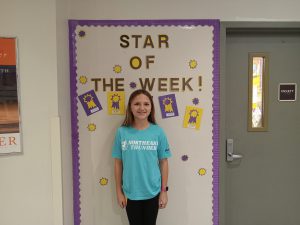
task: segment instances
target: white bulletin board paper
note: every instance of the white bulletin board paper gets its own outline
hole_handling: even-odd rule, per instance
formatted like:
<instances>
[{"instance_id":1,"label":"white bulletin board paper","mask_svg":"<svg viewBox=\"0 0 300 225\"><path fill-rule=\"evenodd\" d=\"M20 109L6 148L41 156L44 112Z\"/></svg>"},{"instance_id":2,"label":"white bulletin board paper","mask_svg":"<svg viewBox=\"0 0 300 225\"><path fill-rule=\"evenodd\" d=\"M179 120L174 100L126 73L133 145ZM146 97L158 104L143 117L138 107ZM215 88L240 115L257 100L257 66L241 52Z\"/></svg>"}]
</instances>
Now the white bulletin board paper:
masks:
<instances>
[{"instance_id":1,"label":"white bulletin board paper","mask_svg":"<svg viewBox=\"0 0 300 225\"><path fill-rule=\"evenodd\" d=\"M219 20L165 20L143 21L139 20L117 21L99 21L69 20L72 118L73 165L74 191L74 217L75 225L87 225L128 224L125 210L120 209L116 201L113 162L111 155L112 144L116 130L124 119L128 97L134 90L142 88L148 90L153 96L157 122L166 132L170 145L172 156L169 160L169 202L167 208L159 211L157 224L188 225L218 225L218 219L219 117Z\"/></svg>"}]
</instances>

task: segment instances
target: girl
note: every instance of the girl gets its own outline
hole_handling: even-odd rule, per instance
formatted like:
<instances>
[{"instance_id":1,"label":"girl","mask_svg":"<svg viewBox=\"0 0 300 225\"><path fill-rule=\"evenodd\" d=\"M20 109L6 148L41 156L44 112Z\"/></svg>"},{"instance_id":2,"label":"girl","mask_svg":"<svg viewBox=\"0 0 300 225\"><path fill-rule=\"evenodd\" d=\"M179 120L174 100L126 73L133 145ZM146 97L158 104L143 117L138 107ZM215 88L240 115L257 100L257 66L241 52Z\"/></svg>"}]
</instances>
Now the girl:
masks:
<instances>
[{"instance_id":1,"label":"girl","mask_svg":"<svg viewBox=\"0 0 300 225\"><path fill-rule=\"evenodd\" d=\"M128 103L125 119L121 127L117 130L113 146L112 156L115 160L114 169L115 169L116 191L118 203L121 208L125 207L130 225L155 225L159 208L165 208L168 201L167 191L168 171L168 162L167 158L171 156L168 141L162 128L156 125L154 104L150 93L145 90L136 90L130 96Z\"/></svg>"}]
</instances>

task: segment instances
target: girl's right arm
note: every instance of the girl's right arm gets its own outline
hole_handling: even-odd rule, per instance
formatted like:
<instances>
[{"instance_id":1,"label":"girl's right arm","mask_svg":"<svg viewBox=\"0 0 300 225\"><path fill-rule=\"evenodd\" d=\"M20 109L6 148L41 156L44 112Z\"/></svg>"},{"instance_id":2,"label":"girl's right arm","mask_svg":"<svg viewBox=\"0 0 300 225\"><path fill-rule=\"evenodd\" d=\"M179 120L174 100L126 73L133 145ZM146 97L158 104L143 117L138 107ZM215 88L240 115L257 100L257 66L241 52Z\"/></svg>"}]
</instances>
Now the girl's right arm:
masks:
<instances>
[{"instance_id":1,"label":"girl's right arm","mask_svg":"<svg viewBox=\"0 0 300 225\"><path fill-rule=\"evenodd\" d=\"M126 206L126 199L122 189L122 177L123 167L122 160L115 158L114 169L116 185L116 190L118 203L121 208L127 207Z\"/></svg>"}]
</instances>

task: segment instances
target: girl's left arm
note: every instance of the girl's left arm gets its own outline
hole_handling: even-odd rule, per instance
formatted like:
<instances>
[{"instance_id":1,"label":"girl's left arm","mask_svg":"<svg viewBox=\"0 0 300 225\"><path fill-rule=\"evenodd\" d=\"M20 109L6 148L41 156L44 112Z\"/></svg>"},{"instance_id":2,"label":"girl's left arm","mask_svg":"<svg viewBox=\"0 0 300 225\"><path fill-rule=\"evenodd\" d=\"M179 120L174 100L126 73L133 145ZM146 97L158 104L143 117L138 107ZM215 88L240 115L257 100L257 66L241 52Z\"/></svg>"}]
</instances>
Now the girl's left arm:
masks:
<instances>
[{"instance_id":1,"label":"girl's left arm","mask_svg":"<svg viewBox=\"0 0 300 225\"><path fill-rule=\"evenodd\" d=\"M159 160L162 182L161 185L162 189L160 193L159 200L159 208L165 208L168 202L167 189L166 191L168 180L168 159L166 158Z\"/></svg>"}]
</instances>

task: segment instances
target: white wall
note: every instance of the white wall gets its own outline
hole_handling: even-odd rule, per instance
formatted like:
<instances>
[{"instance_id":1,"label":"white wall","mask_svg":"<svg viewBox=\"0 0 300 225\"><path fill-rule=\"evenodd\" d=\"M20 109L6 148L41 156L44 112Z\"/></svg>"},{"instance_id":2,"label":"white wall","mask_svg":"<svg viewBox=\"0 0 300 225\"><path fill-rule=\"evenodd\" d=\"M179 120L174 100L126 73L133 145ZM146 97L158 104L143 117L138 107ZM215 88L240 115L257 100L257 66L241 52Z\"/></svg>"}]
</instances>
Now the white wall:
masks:
<instances>
[{"instance_id":1,"label":"white wall","mask_svg":"<svg viewBox=\"0 0 300 225\"><path fill-rule=\"evenodd\" d=\"M58 100L59 112L61 127L61 161L58 160L54 163L59 165L61 163L63 166L62 170L63 200L63 212L64 210L63 224L68 225L73 225L73 203L72 162L71 133L70 101L70 89L69 60L68 30L68 10L69 12L68 4L69 4L68 0L56 0L57 18L57 49L58 81ZM60 221L60 216L57 211L55 218ZM58 177L53 178L57 182L57 186L59 186L59 182ZM55 195L58 201L59 201L60 195ZM60 207L59 202L56 204L56 207ZM62 225L58 223L52 225Z\"/></svg>"},{"instance_id":2,"label":"white wall","mask_svg":"<svg viewBox=\"0 0 300 225\"><path fill-rule=\"evenodd\" d=\"M144 0L128 0L124 1L120 0L88 0L84 1L80 0L71 0L70 10L70 18L77 19L202 19L220 19L223 21L270 21L299 21L300 17L299 10L300 2L296 0L288 0L284 1L280 0L214 0L207 1L203 0L154 0L150 1Z\"/></svg>"},{"instance_id":3,"label":"white wall","mask_svg":"<svg viewBox=\"0 0 300 225\"><path fill-rule=\"evenodd\" d=\"M186 19L217 18L223 21L300 21L300 2L296 0L276 1L247 0L233 1L213 0L209 1L197 0L155 0L151 1L135 0L84 0L26 0L0 0L0 36L17 36L19 47L19 66L20 72L23 145L23 155L0 156L0 225L60 225L62 221L61 197L64 199L64 225L72 225L73 221L72 206L72 167L71 146L68 54L67 19ZM60 171L61 161L63 165ZM60 121L60 130L58 126Z\"/></svg>"},{"instance_id":4,"label":"white wall","mask_svg":"<svg viewBox=\"0 0 300 225\"><path fill-rule=\"evenodd\" d=\"M17 225L24 224L37 225L41 224L46 225L53 225L53 216L51 150L50 136L51 132L51 117L58 115L57 94L58 96L57 75L56 34L56 9L54 0L44 1L1 0L0 5L0 35L18 37L21 105L23 144L23 154L17 155L0 156L0 225Z\"/></svg>"}]
</instances>

